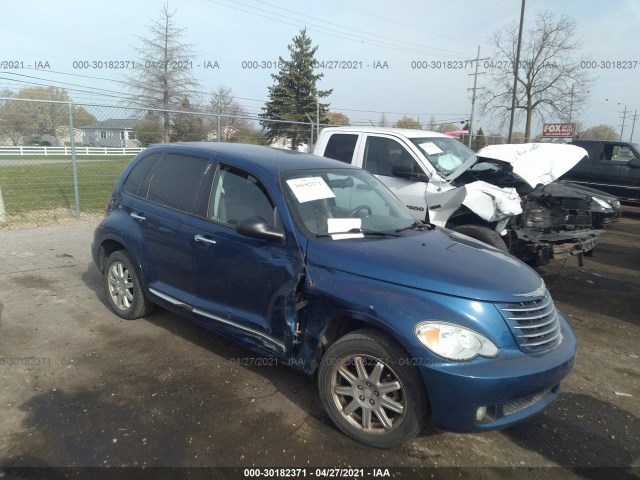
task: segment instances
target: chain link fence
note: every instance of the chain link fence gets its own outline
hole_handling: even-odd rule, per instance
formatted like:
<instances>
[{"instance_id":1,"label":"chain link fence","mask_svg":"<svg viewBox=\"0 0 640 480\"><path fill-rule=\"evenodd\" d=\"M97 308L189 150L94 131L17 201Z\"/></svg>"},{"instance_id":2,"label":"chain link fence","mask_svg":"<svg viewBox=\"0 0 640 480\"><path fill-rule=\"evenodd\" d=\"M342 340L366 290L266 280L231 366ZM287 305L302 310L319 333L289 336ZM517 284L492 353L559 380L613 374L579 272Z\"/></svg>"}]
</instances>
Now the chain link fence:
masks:
<instances>
[{"instance_id":1,"label":"chain link fence","mask_svg":"<svg viewBox=\"0 0 640 480\"><path fill-rule=\"evenodd\" d=\"M82 214L99 214L104 211L115 182L130 159L151 143L193 141L248 143L268 145L280 148L291 148L291 137L305 140L298 150L310 151L317 134L317 124L310 122L286 122L262 119L255 116L228 115L224 113L206 113L172 110L147 109L26 99L0 98L0 228L19 223L41 224L72 218L80 219ZM470 140L465 134L459 140L477 150L486 145L505 142L504 137L491 135L476 136ZM266 121L277 127L280 137L270 140L265 133ZM524 139L514 138L512 143L521 143Z\"/></svg>"},{"instance_id":2,"label":"chain link fence","mask_svg":"<svg viewBox=\"0 0 640 480\"><path fill-rule=\"evenodd\" d=\"M103 212L116 180L128 162L150 143L188 141L251 143L290 148L284 134L289 133L313 140L316 124L300 122L277 122L283 134L283 139L270 142L263 129L260 119L256 117L198 113L170 110L145 109L60 102L3 98L0 102L0 228L22 223L39 224ZM299 149L309 151L309 145L304 143Z\"/></svg>"}]
</instances>

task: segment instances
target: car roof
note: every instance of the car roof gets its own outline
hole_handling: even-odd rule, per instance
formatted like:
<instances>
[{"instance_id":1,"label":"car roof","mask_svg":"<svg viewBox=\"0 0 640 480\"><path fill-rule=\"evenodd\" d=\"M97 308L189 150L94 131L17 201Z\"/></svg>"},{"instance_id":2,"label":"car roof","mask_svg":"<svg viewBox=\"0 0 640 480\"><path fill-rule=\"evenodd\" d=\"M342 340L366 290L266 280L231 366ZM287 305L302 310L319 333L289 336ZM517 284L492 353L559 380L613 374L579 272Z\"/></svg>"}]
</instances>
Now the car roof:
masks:
<instances>
[{"instance_id":1,"label":"car roof","mask_svg":"<svg viewBox=\"0 0 640 480\"><path fill-rule=\"evenodd\" d=\"M382 127L359 127L345 126L343 127L328 127L323 130L329 130L337 132L370 133L384 133L394 135L401 135L410 138L418 138L445 137L452 138L442 133L432 131L416 129Z\"/></svg>"},{"instance_id":2,"label":"car roof","mask_svg":"<svg viewBox=\"0 0 640 480\"><path fill-rule=\"evenodd\" d=\"M347 163L301 152L257 145L214 142L178 142L165 144L154 144L149 146L149 150L160 149L165 152L179 153L204 156L208 158L230 163L235 166L248 168L253 167L260 167L275 177L283 172L294 170L334 168L343 168L350 169L357 168Z\"/></svg>"}]
</instances>

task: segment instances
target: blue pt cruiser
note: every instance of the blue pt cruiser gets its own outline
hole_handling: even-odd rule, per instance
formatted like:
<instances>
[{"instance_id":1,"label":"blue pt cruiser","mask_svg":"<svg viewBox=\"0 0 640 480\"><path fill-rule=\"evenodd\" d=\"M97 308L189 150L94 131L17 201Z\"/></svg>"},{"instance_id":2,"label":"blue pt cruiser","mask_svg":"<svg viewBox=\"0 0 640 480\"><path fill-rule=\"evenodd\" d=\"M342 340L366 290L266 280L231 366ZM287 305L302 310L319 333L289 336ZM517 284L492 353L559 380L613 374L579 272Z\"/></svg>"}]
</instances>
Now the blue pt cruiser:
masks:
<instances>
[{"instance_id":1,"label":"blue pt cruiser","mask_svg":"<svg viewBox=\"0 0 640 480\"><path fill-rule=\"evenodd\" d=\"M401 202L371 174L338 161L265 147L208 143L154 145L132 159L115 186L105 218L96 229L92 251L94 260L103 274L109 304L116 314L128 320L144 316L157 304L265 355L276 357L316 378L325 410L340 430L363 443L382 448L395 447L417 435L430 413L434 426L451 431L479 431L508 426L541 411L557 397L560 383L572 367L576 349L575 333L558 310L539 275L520 261L476 240L430 224L418 222Z\"/></svg>"}]
</instances>

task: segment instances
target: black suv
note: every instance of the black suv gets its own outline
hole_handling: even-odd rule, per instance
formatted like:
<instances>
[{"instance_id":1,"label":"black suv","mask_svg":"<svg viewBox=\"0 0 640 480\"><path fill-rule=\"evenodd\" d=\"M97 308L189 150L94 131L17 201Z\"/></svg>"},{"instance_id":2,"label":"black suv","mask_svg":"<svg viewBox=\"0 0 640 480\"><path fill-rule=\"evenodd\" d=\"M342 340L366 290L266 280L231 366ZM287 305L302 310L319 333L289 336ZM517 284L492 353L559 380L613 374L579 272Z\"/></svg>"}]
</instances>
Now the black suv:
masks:
<instances>
[{"instance_id":1,"label":"black suv","mask_svg":"<svg viewBox=\"0 0 640 480\"><path fill-rule=\"evenodd\" d=\"M567 180L596 188L615 196L624 201L640 202L640 145L626 142L597 140L575 140L572 144L586 149L589 155L582 160L561 178Z\"/></svg>"}]
</instances>

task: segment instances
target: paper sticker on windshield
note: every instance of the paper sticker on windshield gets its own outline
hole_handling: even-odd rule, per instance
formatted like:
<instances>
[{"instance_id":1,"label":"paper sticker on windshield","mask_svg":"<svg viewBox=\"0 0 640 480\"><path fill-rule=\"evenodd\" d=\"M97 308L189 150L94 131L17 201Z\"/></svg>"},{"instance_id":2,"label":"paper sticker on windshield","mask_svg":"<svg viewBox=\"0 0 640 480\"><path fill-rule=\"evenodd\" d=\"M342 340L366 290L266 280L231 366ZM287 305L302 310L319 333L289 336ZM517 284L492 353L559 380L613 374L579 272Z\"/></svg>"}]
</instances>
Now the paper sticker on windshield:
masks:
<instances>
[{"instance_id":1,"label":"paper sticker on windshield","mask_svg":"<svg viewBox=\"0 0 640 480\"><path fill-rule=\"evenodd\" d=\"M362 238L365 236L361 233L348 233L351 229L361 230L362 220L359 218L328 218L327 221L328 234L330 234L332 239L335 240L355 238Z\"/></svg>"},{"instance_id":2,"label":"paper sticker on windshield","mask_svg":"<svg viewBox=\"0 0 640 480\"><path fill-rule=\"evenodd\" d=\"M420 143L419 146L425 151L427 155L434 155L439 154L443 152L438 146L431 142L427 142L423 143Z\"/></svg>"},{"instance_id":3,"label":"paper sticker on windshield","mask_svg":"<svg viewBox=\"0 0 640 480\"><path fill-rule=\"evenodd\" d=\"M302 178L287 180L287 183L298 201L302 203L310 201L330 198L334 198L335 195L326 183L322 177L309 177L305 178Z\"/></svg>"}]
</instances>

